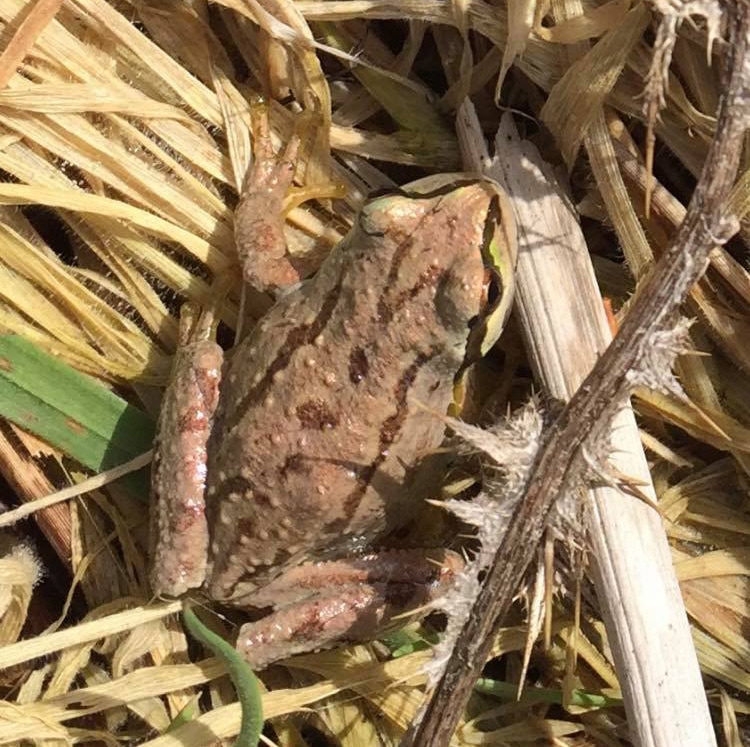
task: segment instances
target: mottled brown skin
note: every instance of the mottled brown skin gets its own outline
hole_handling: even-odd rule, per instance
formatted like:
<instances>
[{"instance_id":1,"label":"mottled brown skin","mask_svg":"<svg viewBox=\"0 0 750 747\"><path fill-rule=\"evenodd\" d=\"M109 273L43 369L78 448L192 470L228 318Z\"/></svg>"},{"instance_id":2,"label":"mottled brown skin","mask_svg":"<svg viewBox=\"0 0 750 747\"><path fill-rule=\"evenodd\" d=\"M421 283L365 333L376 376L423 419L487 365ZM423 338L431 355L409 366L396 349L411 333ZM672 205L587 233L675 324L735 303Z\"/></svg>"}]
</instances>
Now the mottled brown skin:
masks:
<instances>
[{"instance_id":1,"label":"mottled brown skin","mask_svg":"<svg viewBox=\"0 0 750 747\"><path fill-rule=\"evenodd\" d=\"M462 563L450 552L437 562L424 553L387 551L363 558L362 551L410 518L439 477L430 461L445 432L440 417L451 401L454 376L464 366L469 329L484 307L488 277L481 251L497 226L497 186L489 181L454 178L419 187L419 194L397 194L367 202L349 236L335 248L314 278L282 298L232 352L224 369L216 414L197 415L193 405L182 404L184 397L204 397L201 385L214 380L216 349L183 355L164 398L167 414L161 418L153 491L157 505L151 579L155 593L177 594L202 584L212 599L244 608L275 608L275 614L242 628L237 646L256 667L298 652L371 635L395 614L436 597ZM269 255L278 259L282 216L270 208L292 176L283 159L275 174L261 163L247 178L252 195L244 197L237 227L255 226L254 234L237 236L248 278L264 277ZM175 488L192 515L186 524L173 505ZM204 473L206 477L206 514L195 510ZM275 288L289 272L287 264L264 287ZM208 453L207 474L197 464L197 455ZM210 533L207 567L204 533ZM180 474L180 462L187 465L188 475ZM185 537L169 536L188 527ZM197 553L189 546L197 536Z\"/></svg>"},{"instance_id":2,"label":"mottled brown skin","mask_svg":"<svg viewBox=\"0 0 750 747\"><path fill-rule=\"evenodd\" d=\"M433 414L445 412L451 400L454 377L464 361L469 324L483 309L485 270L481 252L487 207L494 191L488 183L473 183L424 200L400 195L373 200L363 209L354 232L333 252L313 279L279 301L234 351L226 371L209 454L207 509L212 532L208 586L211 597L235 604L252 604L252 594L280 573L306 559L346 552L348 546L371 542L410 517L428 487L434 487L434 475L422 475L421 463L442 441L445 424Z\"/></svg>"}]
</instances>

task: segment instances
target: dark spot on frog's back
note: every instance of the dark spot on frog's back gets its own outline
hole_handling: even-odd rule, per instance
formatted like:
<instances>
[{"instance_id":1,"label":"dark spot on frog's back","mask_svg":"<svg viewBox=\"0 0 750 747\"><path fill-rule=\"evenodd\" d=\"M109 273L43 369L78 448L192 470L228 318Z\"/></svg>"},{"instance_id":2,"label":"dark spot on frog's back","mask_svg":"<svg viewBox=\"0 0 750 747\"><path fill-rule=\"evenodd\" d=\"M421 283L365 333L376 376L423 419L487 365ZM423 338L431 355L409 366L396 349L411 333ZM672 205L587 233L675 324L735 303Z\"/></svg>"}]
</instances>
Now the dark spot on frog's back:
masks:
<instances>
[{"instance_id":1,"label":"dark spot on frog's back","mask_svg":"<svg viewBox=\"0 0 750 747\"><path fill-rule=\"evenodd\" d=\"M302 455L298 453L294 453L287 457L281 469L282 474L286 475L290 473L300 473L309 472L309 468L306 464Z\"/></svg>"},{"instance_id":2,"label":"dark spot on frog's back","mask_svg":"<svg viewBox=\"0 0 750 747\"><path fill-rule=\"evenodd\" d=\"M266 506L271 506L272 502L269 495L260 491L254 491L252 495L253 495L253 499L256 504Z\"/></svg>"},{"instance_id":3,"label":"dark spot on frog's back","mask_svg":"<svg viewBox=\"0 0 750 747\"><path fill-rule=\"evenodd\" d=\"M349 363L349 378L352 383L358 384L367 377L369 370L369 362L365 350L360 347L354 347L351 351Z\"/></svg>"},{"instance_id":4,"label":"dark spot on frog's back","mask_svg":"<svg viewBox=\"0 0 750 747\"><path fill-rule=\"evenodd\" d=\"M388 302L383 298L378 300L377 309L378 321L385 325L389 324L393 317L393 310Z\"/></svg>"},{"instance_id":5,"label":"dark spot on frog's back","mask_svg":"<svg viewBox=\"0 0 750 747\"><path fill-rule=\"evenodd\" d=\"M322 400L316 399L314 400L309 400L296 408L296 414L303 428L322 431L336 427L339 423L339 419L328 407Z\"/></svg>"}]
</instances>

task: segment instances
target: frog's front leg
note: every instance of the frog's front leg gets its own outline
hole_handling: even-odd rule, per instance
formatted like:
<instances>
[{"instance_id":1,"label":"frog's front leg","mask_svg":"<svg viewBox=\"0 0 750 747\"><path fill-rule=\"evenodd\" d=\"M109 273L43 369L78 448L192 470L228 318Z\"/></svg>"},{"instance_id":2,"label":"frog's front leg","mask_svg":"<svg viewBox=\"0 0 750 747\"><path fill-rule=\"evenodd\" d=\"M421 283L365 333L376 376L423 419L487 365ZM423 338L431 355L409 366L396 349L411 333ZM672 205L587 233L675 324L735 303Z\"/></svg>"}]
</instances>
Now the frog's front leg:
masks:
<instances>
[{"instance_id":1,"label":"frog's front leg","mask_svg":"<svg viewBox=\"0 0 750 747\"><path fill-rule=\"evenodd\" d=\"M284 234L285 216L285 201L293 180L300 140L296 133L288 142L282 154L278 157L273 153L267 111L260 106L258 115L254 120L254 148L253 159L246 173L234 219L235 242L245 282L255 289L274 293L294 285L301 279L302 272L288 253Z\"/></svg>"},{"instance_id":2,"label":"frog's front leg","mask_svg":"<svg viewBox=\"0 0 750 747\"><path fill-rule=\"evenodd\" d=\"M277 610L258 621L242 626L235 646L254 668L262 668L276 661L293 655L327 648L339 643L369 640L384 632L394 620L409 611L421 608L443 595L464 564L459 554L448 551L391 550L350 559L306 564L291 569L252 596L252 605L271 606Z\"/></svg>"}]
</instances>

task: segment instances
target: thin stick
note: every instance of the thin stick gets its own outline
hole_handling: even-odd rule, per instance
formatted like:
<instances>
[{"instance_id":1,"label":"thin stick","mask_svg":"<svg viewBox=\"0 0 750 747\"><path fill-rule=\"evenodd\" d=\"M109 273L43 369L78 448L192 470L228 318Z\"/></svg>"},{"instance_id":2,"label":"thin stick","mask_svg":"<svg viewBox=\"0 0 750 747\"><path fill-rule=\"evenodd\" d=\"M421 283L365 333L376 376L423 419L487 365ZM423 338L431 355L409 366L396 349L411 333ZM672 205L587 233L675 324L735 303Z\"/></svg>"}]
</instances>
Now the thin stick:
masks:
<instances>
[{"instance_id":1,"label":"thin stick","mask_svg":"<svg viewBox=\"0 0 750 747\"><path fill-rule=\"evenodd\" d=\"M81 483L69 487L24 504L17 508L0 514L0 528L10 526L24 518L49 507L101 488L127 474L137 471L151 462L153 452L149 451L123 464L89 478Z\"/></svg>"}]
</instances>

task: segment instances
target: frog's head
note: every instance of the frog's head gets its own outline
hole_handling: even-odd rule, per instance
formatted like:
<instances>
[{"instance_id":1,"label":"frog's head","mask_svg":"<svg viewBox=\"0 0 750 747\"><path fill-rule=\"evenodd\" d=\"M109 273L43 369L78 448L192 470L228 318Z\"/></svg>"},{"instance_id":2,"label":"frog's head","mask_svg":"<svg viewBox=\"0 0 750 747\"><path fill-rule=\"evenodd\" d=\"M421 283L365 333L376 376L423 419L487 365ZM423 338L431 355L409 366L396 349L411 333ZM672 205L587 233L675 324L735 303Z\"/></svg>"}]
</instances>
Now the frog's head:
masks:
<instances>
[{"instance_id":1,"label":"frog's head","mask_svg":"<svg viewBox=\"0 0 750 747\"><path fill-rule=\"evenodd\" d=\"M501 334L511 310L514 292L514 274L517 257L515 221L511 204L503 189L494 180L469 174L442 174L418 180L403 187L401 191L412 199L439 200L439 208L446 216L446 223L459 220L463 227L457 247L446 247L446 251L456 251L456 263L453 282L465 284L472 281L465 255L478 249L483 265L481 308L473 320L466 350L467 361L471 362L484 355L495 343ZM448 288L442 288L444 310L452 308L449 300L462 297ZM436 241L440 242L441 236L436 236Z\"/></svg>"}]
</instances>

